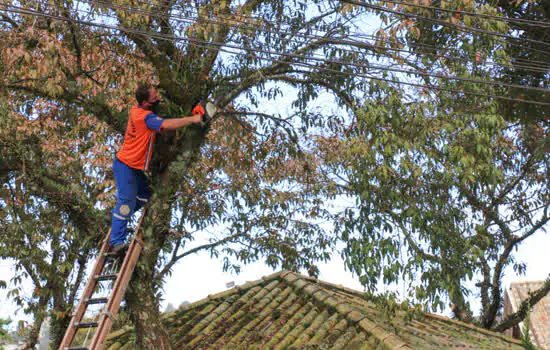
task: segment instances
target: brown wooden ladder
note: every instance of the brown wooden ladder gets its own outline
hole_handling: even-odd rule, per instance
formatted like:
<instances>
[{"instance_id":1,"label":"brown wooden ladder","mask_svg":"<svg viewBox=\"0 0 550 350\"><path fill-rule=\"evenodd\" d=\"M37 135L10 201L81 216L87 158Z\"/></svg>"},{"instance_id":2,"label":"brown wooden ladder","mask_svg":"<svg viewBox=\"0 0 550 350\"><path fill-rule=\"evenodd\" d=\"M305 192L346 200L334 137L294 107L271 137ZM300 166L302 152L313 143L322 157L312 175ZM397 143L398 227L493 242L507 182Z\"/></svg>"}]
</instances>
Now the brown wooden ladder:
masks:
<instances>
[{"instance_id":1,"label":"brown wooden ladder","mask_svg":"<svg viewBox=\"0 0 550 350\"><path fill-rule=\"evenodd\" d=\"M140 227L146 211L144 208L127 251L118 271L106 271L107 262L112 261L111 267L118 267L117 261L122 256L110 252L110 230L104 240L98 257L93 268L85 288L58 350L102 350L115 318L119 310L121 302L143 247L143 242ZM83 322L84 316L89 305L105 304L97 320ZM108 297L93 297L101 281L114 281L107 289L109 293ZM78 330L88 328L88 333L81 346L73 345ZM91 329L95 329L91 341L87 344Z\"/></svg>"}]
</instances>

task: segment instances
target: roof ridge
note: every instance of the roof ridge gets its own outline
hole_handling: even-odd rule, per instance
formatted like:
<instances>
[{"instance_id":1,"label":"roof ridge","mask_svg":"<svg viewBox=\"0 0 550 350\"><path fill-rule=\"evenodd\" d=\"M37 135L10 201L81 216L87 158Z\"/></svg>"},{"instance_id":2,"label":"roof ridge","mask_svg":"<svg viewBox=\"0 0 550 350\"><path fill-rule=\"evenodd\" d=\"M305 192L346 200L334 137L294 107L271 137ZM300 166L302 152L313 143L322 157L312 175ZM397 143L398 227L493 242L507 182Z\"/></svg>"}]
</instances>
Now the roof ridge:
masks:
<instances>
[{"instance_id":1,"label":"roof ridge","mask_svg":"<svg viewBox=\"0 0 550 350\"><path fill-rule=\"evenodd\" d=\"M543 283L547 281L545 280L531 280L527 281L515 281L510 283L510 288L513 285L524 284L528 284Z\"/></svg>"},{"instance_id":2,"label":"roof ridge","mask_svg":"<svg viewBox=\"0 0 550 350\"><path fill-rule=\"evenodd\" d=\"M320 284L318 280L313 278L304 276L296 273L288 273L280 276L298 292L302 291L305 294L314 299L316 303L330 311L333 310L339 313L351 323L361 328L368 334L375 338L384 346L389 349L411 349L410 346L395 334L387 331L382 327L376 323L368 319L366 315L358 311L356 307L346 301L336 297L334 293L329 292Z\"/></svg>"}]
</instances>

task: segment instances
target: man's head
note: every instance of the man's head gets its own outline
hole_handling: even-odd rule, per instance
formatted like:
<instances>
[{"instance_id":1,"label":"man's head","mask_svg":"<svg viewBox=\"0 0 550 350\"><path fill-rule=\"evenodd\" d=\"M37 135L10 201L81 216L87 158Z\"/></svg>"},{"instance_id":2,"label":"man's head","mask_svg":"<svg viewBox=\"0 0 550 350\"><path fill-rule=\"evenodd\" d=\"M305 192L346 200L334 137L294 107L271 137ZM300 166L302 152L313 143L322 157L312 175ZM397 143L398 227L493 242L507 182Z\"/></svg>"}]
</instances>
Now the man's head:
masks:
<instances>
[{"instance_id":1,"label":"man's head","mask_svg":"<svg viewBox=\"0 0 550 350\"><path fill-rule=\"evenodd\" d=\"M139 104L143 107L148 110L152 110L153 112L157 112L156 110L161 100L160 96L154 87L148 84L139 84L135 92L136 99Z\"/></svg>"}]
</instances>

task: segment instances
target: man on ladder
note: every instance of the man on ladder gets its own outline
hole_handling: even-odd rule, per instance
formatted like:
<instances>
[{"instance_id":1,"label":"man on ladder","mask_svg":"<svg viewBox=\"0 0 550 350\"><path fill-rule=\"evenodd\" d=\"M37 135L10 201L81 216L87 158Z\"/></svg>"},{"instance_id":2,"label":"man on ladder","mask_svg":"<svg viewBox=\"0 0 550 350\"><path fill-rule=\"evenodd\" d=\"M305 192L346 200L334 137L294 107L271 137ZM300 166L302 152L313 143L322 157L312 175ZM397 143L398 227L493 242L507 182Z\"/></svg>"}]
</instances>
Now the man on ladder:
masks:
<instances>
[{"instance_id":1,"label":"man on ladder","mask_svg":"<svg viewBox=\"0 0 550 350\"><path fill-rule=\"evenodd\" d=\"M206 105L206 110L199 104L192 111L193 116L174 119L163 119L155 113L161 97L152 86L141 84L136 91L137 105L132 107L122 148L116 155L113 165L113 170L117 188L117 204L112 213L112 226L109 233L110 241L104 240L101 248L88 280L58 350L102 350L107 336L111 328L123 297L143 247L143 243L139 237L134 237L130 244L125 244L127 224L133 213L145 204L150 195L146 177L143 172L148 169L152 154L152 150L157 132L176 129L187 125L200 123L204 126L216 112L216 106L209 101ZM86 337L82 346L72 346L78 331L85 328L95 328L94 336L86 348L88 337ZM103 311L92 320L85 316L89 306L104 304ZM118 259L128 247L128 251L118 268L105 270L107 260ZM106 288L108 295L98 295L104 290L96 287L103 281L115 281ZM138 224L138 230L143 218L143 214Z\"/></svg>"},{"instance_id":2,"label":"man on ladder","mask_svg":"<svg viewBox=\"0 0 550 350\"><path fill-rule=\"evenodd\" d=\"M173 119L164 119L158 116L158 107L161 100L159 94L153 86L146 84L140 84L134 93L138 103L131 108L123 144L121 150L116 154L113 164L113 171L117 189L117 201L116 206L112 212L112 223L110 241L111 251L115 253L122 253L128 248L129 244L125 243L127 232L127 225L133 214L145 204L151 194L144 171L148 170L153 150L156 133L166 130L173 130L191 124L202 124L202 116L206 113L200 103L192 111L193 116Z\"/></svg>"}]
</instances>

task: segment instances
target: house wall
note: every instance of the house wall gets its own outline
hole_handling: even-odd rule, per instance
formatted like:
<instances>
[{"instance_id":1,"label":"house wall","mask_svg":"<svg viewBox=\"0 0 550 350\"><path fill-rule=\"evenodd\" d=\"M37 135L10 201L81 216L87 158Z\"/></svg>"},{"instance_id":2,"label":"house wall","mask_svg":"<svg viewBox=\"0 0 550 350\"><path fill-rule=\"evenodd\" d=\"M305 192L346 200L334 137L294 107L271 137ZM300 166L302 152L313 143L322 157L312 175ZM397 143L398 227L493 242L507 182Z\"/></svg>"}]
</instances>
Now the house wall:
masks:
<instances>
[{"instance_id":1,"label":"house wall","mask_svg":"<svg viewBox=\"0 0 550 350\"><path fill-rule=\"evenodd\" d=\"M512 306L512 303L509 296L508 291L506 291L504 297L503 319L504 321L510 314L514 313L514 310ZM515 326L513 327L508 329L503 332L504 335L518 339L520 338L519 326Z\"/></svg>"}]
</instances>

